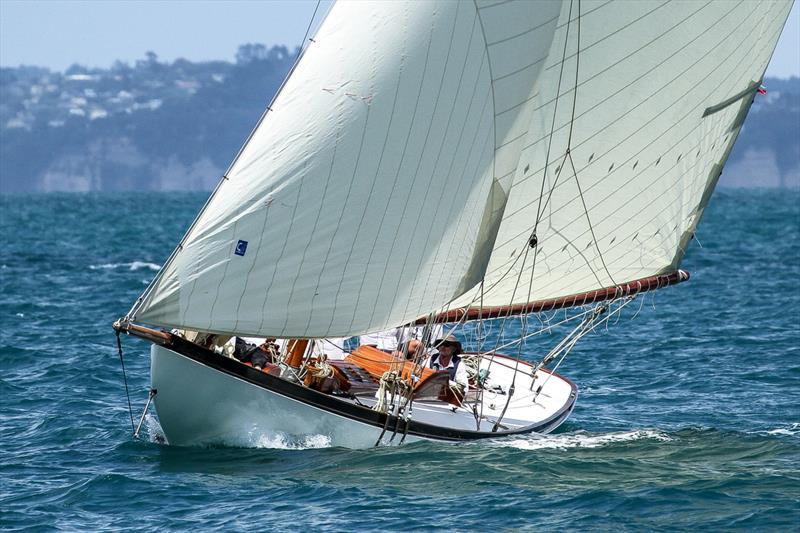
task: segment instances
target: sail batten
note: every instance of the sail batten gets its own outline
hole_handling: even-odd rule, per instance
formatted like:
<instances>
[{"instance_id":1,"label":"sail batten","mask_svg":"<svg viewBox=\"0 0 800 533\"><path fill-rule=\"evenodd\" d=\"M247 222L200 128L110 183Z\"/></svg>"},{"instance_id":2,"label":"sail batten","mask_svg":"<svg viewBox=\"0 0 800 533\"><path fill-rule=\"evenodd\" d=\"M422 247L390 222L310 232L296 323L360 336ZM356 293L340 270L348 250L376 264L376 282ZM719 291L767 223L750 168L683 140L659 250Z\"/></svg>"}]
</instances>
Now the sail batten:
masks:
<instances>
[{"instance_id":1,"label":"sail batten","mask_svg":"<svg viewBox=\"0 0 800 533\"><path fill-rule=\"evenodd\" d=\"M240 152L220 186L131 317L150 324L263 336L304 337L346 336L390 328L443 308L474 308L479 288L484 306L530 308L530 302L573 301L576 294L587 294L676 271L715 185L788 14L792 2L648 0L479 1L461 1L337 2L261 122Z\"/></svg>"}]
</instances>

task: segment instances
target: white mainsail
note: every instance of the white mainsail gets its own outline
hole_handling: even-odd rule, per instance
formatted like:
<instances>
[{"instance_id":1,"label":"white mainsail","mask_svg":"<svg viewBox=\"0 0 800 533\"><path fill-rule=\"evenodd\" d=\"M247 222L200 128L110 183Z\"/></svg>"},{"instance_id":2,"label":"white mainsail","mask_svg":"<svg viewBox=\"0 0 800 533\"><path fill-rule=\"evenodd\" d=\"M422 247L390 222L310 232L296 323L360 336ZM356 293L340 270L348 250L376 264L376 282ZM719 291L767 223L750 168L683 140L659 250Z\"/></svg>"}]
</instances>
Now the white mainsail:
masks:
<instances>
[{"instance_id":1,"label":"white mainsail","mask_svg":"<svg viewBox=\"0 0 800 533\"><path fill-rule=\"evenodd\" d=\"M193 227L131 318L154 324L211 331L285 337L343 336L395 326L448 303L482 278L514 171L533 109L532 90L544 62L531 63L532 54L549 48L562 7L559 3L414 1L406 2L340 2L335 5L264 120Z\"/></svg>"},{"instance_id":2,"label":"white mainsail","mask_svg":"<svg viewBox=\"0 0 800 533\"><path fill-rule=\"evenodd\" d=\"M480 297L484 305L507 305L607 287L677 268L729 151L791 7L791 1L555 1L501 0L481 2L338 2L258 128L181 245L129 316L148 323L209 331L283 337L347 336L396 326L448 305L465 306L479 299L470 289L486 277ZM527 247L535 227L538 244Z\"/></svg>"},{"instance_id":3,"label":"white mainsail","mask_svg":"<svg viewBox=\"0 0 800 533\"><path fill-rule=\"evenodd\" d=\"M564 10L539 81L532 120L484 283L451 306L466 306L480 298L485 306L508 306L557 298L614 286L677 269L744 120L790 10L792 1L664 1L610 2L585 0L571 3L572 19ZM535 232L536 244L532 249L527 243Z\"/></svg>"}]
</instances>

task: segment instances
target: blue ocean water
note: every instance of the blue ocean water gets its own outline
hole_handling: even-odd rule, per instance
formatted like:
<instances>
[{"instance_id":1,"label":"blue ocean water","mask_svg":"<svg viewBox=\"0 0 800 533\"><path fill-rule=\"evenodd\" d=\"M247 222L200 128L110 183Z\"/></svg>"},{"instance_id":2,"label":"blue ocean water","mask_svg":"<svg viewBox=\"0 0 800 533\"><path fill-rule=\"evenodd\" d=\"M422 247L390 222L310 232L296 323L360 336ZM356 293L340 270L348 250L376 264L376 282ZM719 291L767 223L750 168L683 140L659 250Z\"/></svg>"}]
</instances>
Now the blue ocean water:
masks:
<instances>
[{"instance_id":1,"label":"blue ocean water","mask_svg":"<svg viewBox=\"0 0 800 533\"><path fill-rule=\"evenodd\" d=\"M0 197L0 527L4 530L306 530L361 531L434 529L473 530L610 529L797 531L800 515L800 192L718 190L683 266L693 274L691 281L647 296L621 319L582 341L559 370L577 383L580 393L575 413L554 435L504 438L465 444L423 443L367 450L332 449L312 440L301 447L266 435L254 439L250 447L180 448L157 443L157 418L148 416L143 440L132 441L128 410L111 321L124 314L154 274L206 198L203 194L56 194ZM136 417L142 410L148 389L148 345L125 338L126 369Z\"/></svg>"}]
</instances>

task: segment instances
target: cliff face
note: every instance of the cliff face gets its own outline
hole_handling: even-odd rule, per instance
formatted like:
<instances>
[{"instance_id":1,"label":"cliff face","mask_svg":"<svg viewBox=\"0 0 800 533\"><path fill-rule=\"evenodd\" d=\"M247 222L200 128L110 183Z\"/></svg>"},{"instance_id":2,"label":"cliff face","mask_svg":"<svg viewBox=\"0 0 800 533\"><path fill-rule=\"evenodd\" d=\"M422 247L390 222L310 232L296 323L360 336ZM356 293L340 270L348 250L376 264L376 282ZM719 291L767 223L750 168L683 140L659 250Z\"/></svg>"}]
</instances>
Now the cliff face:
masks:
<instances>
[{"instance_id":1,"label":"cliff face","mask_svg":"<svg viewBox=\"0 0 800 533\"><path fill-rule=\"evenodd\" d=\"M153 53L131 67L120 62L106 70L74 66L62 73L34 67L0 68L0 192L138 190L209 190L213 188L263 111L293 62L295 54L284 47L270 48L253 44L240 47L236 63L220 62L193 63L183 60L161 64ZM769 94L758 97L722 176L720 186L745 187L800 187L800 79L765 81Z\"/></svg>"},{"instance_id":2,"label":"cliff face","mask_svg":"<svg viewBox=\"0 0 800 533\"><path fill-rule=\"evenodd\" d=\"M133 66L117 63L109 69L86 69L75 65L63 73L33 67L0 68L0 192L138 190L209 190L216 184L290 68L296 53L283 47L266 48L262 45L243 45L239 50L236 63L220 62L193 63L183 60L161 64L153 53Z\"/></svg>"},{"instance_id":3,"label":"cliff face","mask_svg":"<svg viewBox=\"0 0 800 533\"><path fill-rule=\"evenodd\" d=\"M38 184L34 190L44 192L62 191L81 192L108 190L212 190L225 168L215 163L209 156L199 154L197 159L184 162L174 155L156 158L147 157L130 137L122 136L102 139L94 139L81 149L61 154L51 160L36 179Z\"/></svg>"}]
</instances>

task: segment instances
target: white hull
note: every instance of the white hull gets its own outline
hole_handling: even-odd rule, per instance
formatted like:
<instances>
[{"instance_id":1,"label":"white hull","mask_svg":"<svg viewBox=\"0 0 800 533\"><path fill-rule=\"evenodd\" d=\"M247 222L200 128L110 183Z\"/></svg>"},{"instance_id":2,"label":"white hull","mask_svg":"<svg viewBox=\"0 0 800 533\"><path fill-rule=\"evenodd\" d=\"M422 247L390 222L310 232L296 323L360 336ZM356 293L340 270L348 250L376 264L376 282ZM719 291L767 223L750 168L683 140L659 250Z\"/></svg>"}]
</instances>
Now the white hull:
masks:
<instances>
[{"instance_id":1,"label":"white hull","mask_svg":"<svg viewBox=\"0 0 800 533\"><path fill-rule=\"evenodd\" d=\"M169 443L175 445L283 446L338 446L354 448L374 447L382 433L384 443L402 441L401 433L392 438L394 421L384 434L382 424L354 419L285 395L154 344L151 351L151 387L157 390L154 402L161 426ZM468 433L473 436L500 436L505 428L522 429L537 421L549 421L538 429L528 431L549 432L566 419L574 404L574 385L554 374L536 402L531 402L532 394L524 388L531 382L517 379L516 390L526 392L513 395L500 432L490 435L495 420L490 417L484 420L478 434L473 413L464 409L455 410L440 402L414 402L412 417L415 421ZM505 402L504 396L487 394L485 412L499 414ZM440 440L464 440L456 435L421 435L418 429L417 434L407 433L404 443L421 439ZM332 400L351 409L357 409L350 400ZM502 370L496 363L492 371L502 378ZM371 405L375 398L362 398L363 403ZM520 420L533 415L538 420Z\"/></svg>"},{"instance_id":2,"label":"white hull","mask_svg":"<svg viewBox=\"0 0 800 533\"><path fill-rule=\"evenodd\" d=\"M155 344L151 351L151 375L152 387L158 390L154 402L161 426L169 443L175 445L210 445L217 444L251 446L264 442L282 442L301 445L320 442L327 445L359 448L374 447L382 429L343 417L286 397L243 380L216 370Z\"/></svg>"}]
</instances>

